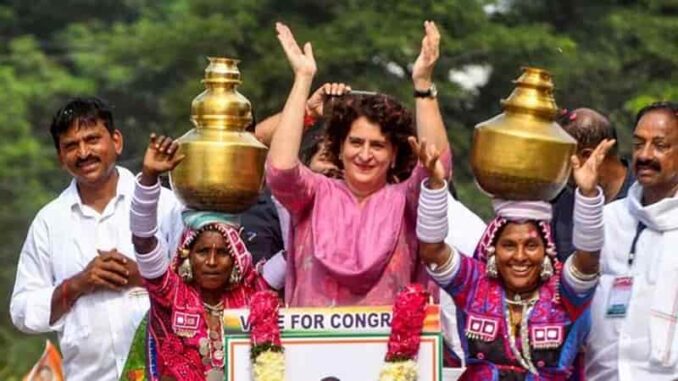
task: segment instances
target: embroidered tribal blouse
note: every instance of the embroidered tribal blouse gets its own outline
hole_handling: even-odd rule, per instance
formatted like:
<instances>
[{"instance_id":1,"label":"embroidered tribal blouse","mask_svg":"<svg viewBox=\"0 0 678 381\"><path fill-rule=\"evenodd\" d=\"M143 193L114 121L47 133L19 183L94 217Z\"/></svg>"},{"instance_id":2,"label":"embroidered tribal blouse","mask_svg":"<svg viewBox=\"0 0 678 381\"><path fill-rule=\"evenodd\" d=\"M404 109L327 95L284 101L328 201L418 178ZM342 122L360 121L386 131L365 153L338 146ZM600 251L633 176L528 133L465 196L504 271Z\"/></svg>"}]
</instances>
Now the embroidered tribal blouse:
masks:
<instances>
[{"instance_id":1,"label":"embroidered tribal blouse","mask_svg":"<svg viewBox=\"0 0 678 381\"><path fill-rule=\"evenodd\" d=\"M460 256L460 266L451 283L443 287L453 297L458 313L458 327L466 358L467 369L459 380L466 381L519 380L567 380L572 370L572 366L578 351L584 343L590 328L590 316L588 307L592 298L594 289L584 294L577 294L568 285L562 272L558 272L539 288L537 301L529 314L528 323L528 340L531 347L532 362L537 369L539 376L528 373L513 355L508 342L508 329L505 316L505 292L500 280L489 278L485 272L485 263L473 258ZM516 337L516 347L521 351L521 337Z\"/></svg>"},{"instance_id":2,"label":"embroidered tribal blouse","mask_svg":"<svg viewBox=\"0 0 678 381\"><path fill-rule=\"evenodd\" d=\"M176 271L179 255L177 255L171 267L161 276L155 279L145 279L151 302L148 331L148 353L147 358L151 360L148 371L151 380L155 381L167 376L183 381L205 381L205 372L213 368L210 364L204 364L199 349L200 339L206 338L208 334L205 311L201 297L197 288L181 279ZM222 296L222 302L225 309L246 307L251 296L257 291L270 289L267 283L251 265L250 255L239 236L236 229L229 228L227 232L236 257L234 264L241 271L242 279L239 285L225 292ZM196 233L187 228L180 247L185 247L190 235ZM163 243L159 240L157 250L162 250Z\"/></svg>"}]
</instances>

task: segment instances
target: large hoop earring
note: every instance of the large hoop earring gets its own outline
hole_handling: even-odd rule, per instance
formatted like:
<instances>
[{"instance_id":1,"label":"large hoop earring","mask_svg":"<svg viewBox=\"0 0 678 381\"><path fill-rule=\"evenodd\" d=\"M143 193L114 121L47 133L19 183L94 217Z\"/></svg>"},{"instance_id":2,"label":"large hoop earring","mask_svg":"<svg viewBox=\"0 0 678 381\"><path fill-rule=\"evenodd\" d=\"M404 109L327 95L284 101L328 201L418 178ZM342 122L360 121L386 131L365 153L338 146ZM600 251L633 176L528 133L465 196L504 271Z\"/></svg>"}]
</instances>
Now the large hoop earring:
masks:
<instances>
[{"instance_id":1,"label":"large hoop earring","mask_svg":"<svg viewBox=\"0 0 678 381\"><path fill-rule=\"evenodd\" d=\"M542 269L540 273L540 277L542 281L545 281L549 279L554 273L554 269L552 261L550 257L551 256L546 255L544 258L542 265Z\"/></svg>"},{"instance_id":2,"label":"large hoop earring","mask_svg":"<svg viewBox=\"0 0 678 381\"><path fill-rule=\"evenodd\" d=\"M498 271L496 263L496 255L492 255L488 257L486 265L486 274L489 278L493 278L494 279L498 278Z\"/></svg>"},{"instance_id":3,"label":"large hoop earring","mask_svg":"<svg viewBox=\"0 0 678 381\"><path fill-rule=\"evenodd\" d=\"M188 258L185 258L182 262L178 269L178 273L179 275L185 283L189 283L192 282L193 278L193 274L192 269L190 262Z\"/></svg>"}]
</instances>

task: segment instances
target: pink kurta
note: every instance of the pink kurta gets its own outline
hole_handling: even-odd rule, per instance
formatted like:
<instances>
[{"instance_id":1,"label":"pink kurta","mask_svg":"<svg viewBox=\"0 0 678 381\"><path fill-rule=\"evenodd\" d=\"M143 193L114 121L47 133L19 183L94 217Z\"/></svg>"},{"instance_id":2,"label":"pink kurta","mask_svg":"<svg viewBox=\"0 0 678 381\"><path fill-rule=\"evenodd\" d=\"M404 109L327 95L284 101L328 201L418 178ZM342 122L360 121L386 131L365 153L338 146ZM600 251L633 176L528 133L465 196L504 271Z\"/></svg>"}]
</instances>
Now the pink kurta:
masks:
<instances>
[{"instance_id":1,"label":"pink kurta","mask_svg":"<svg viewBox=\"0 0 678 381\"><path fill-rule=\"evenodd\" d=\"M275 169L269 161L266 168L267 182L274 196L291 214L293 230L293 243L287 257L287 274L285 286L285 302L291 306L386 305L393 303L396 293L403 287L415 281L427 281L428 277L417 259L416 212L421 181L428 176L426 171L420 164L415 168L409 179L397 184L390 184L371 195L360 205L343 180L332 179L313 172L301 164L289 170ZM449 149L440 157L448 172L451 165L451 155Z\"/></svg>"}]
</instances>

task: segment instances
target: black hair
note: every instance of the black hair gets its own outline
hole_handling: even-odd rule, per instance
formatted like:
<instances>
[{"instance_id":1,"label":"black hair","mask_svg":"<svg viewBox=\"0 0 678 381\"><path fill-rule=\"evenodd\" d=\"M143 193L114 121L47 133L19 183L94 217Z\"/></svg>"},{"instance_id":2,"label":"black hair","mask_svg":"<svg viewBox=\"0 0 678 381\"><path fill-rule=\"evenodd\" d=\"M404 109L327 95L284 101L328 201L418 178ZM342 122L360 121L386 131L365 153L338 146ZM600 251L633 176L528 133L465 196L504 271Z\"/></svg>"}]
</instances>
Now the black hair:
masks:
<instances>
[{"instance_id":1,"label":"black hair","mask_svg":"<svg viewBox=\"0 0 678 381\"><path fill-rule=\"evenodd\" d=\"M101 121L110 134L112 135L115 130L111 107L102 99L94 97L77 97L72 99L56 112L50 126L50 132L56 149L59 151L59 142L60 136L68 131L74 124L88 126L94 125L97 121Z\"/></svg>"},{"instance_id":2,"label":"black hair","mask_svg":"<svg viewBox=\"0 0 678 381\"><path fill-rule=\"evenodd\" d=\"M588 148L595 149L604 139L612 139L617 140L617 134L615 129L607 118L603 115L594 110L586 108L581 108L570 111L564 108L556 121L563 127L563 129L577 141L577 151ZM618 144L616 141L615 144L610 150L608 155L616 155L618 151Z\"/></svg>"},{"instance_id":3,"label":"black hair","mask_svg":"<svg viewBox=\"0 0 678 381\"><path fill-rule=\"evenodd\" d=\"M650 112L660 110L672 115L674 119L678 119L678 103L669 101L658 101L645 106L639 110L636 116L634 126L637 126L641 118L646 114Z\"/></svg>"},{"instance_id":4,"label":"black hair","mask_svg":"<svg viewBox=\"0 0 678 381\"><path fill-rule=\"evenodd\" d=\"M518 224L518 225L530 223L535 227L539 234L540 239L545 249L548 247L548 242L544 232L543 233L542 228L540 225L540 221L532 219L527 219L523 220L509 220L498 228L494 236L493 242L491 242L491 245L496 247L500 237L509 224Z\"/></svg>"},{"instance_id":5,"label":"black hair","mask_svg":"<svg viewBox=\"0 0 678 381\"><path fill-rule=\"evenodd\" d=\"M304 132L300 147L299 160L308 167L312 159L318 152L320 150L321 144L326 138L323 123L316 123L310 128Z\"/></svg>"},{"instance_id":6,"label":"black hair","mask_svg":"<svg viewBox=\"0 0 678 381\"><path fill-rule=\"evenodd\" d=\"M393 98L384 94L375 94L370 93L363 95L351 96L340 99L333 105L331 115L327 121L326 130L328 149L332 160L339 168L343 168L343 164L339 159L341 146L348 135L353 122L359 118L364 117L371 122L379 125L382 133L398 152L395 158L395 167L389 171L388 182L397 182L408 178L417 161L416 155L409 144L408 137L416 135L412 114L401 104Z\"/></svg>"}]
</instances>

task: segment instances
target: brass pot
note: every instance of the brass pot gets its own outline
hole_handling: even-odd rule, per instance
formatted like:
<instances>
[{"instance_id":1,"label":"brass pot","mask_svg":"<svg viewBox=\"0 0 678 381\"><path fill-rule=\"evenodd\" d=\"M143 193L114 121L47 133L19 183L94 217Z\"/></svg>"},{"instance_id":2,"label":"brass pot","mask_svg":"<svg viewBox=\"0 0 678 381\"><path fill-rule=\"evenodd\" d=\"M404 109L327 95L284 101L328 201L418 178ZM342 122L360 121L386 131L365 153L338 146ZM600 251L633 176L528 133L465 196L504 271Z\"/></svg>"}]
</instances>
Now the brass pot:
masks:
<instances>
[{"instance_id":1,"label":"brass pot","mask_svg":"<svg viewBox=\"0 0 678 381\"><path fill-rule=\"evenodd\" d=\"M553 85L550 73L541 69L528 67L523 69L523 74L515 81L516 87L508 98L501 101L503 113L477 125L474 131L471 155L471 166L477 182L482 190L495 197L513 200L540 200L549 201L556 197L567 182L571 169L570 158L576 148L576 141L570 136L554 121L558 111L553 95Z\"/></svg>"},{"instance_id":2,"label":"brass pot","mask_svg":"<svg viewBox=\"0 0 678 381\"><path fill-rule=\"evenodd\" d=\"M205 71L205 77L202 81L207 89L192 101L192 113L191 120L195 127L179 139L182 152L187 156L170 174L171 185L178 198L191 209L217 211L231 213L240 213L256 202L263 182L264 166L267 150L266 146L259 142L252 133L245 132L245 128L252 122L251 103L235 89L241 83L240 74L237 65L238 61L233 59L209 57L210 62Z\"/></svg>"}]
</instances>

